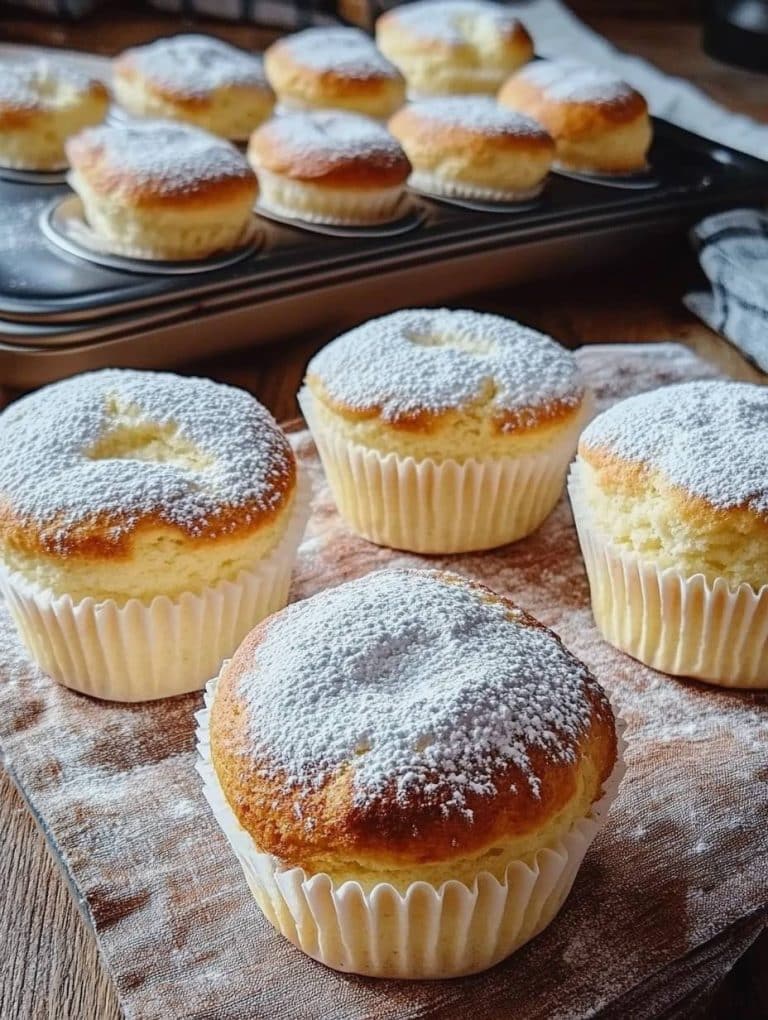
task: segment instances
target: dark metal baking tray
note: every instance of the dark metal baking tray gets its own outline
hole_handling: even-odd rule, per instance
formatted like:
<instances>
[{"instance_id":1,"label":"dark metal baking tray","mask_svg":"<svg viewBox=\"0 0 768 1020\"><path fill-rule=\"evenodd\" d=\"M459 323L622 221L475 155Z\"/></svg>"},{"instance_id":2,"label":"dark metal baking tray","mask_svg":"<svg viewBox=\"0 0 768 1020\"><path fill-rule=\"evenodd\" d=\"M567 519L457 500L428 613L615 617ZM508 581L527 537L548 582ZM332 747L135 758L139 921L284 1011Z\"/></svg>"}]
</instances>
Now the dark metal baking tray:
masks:
<instances>
[{"instance_id":1,"label":"dark metal baking tray","mask_svg":"<svg viewBox=\"0 0 768 1020\"><path fill-rule=\"evenodd\" d=\"M39 232L38 219L45 206L67 188L1 183L0 197L0 371L7 381L34 382L98 363L167 364L183 358L269 340L321 324L340 325L415 300L426 302L450 300L468 292L595 262L632 247L653 233L679 230L710 209L760 202L768 196L768 164L656 119L651 161L659 187L635 191L553 175L540 204L514 213L483 213L415 197L425 207L425 220L415 231L391 237L330 238L265 222L266 243L251 258L223 270L177 277L132 273L97 266L55 248Z\"/></svg>"}]
</instances>

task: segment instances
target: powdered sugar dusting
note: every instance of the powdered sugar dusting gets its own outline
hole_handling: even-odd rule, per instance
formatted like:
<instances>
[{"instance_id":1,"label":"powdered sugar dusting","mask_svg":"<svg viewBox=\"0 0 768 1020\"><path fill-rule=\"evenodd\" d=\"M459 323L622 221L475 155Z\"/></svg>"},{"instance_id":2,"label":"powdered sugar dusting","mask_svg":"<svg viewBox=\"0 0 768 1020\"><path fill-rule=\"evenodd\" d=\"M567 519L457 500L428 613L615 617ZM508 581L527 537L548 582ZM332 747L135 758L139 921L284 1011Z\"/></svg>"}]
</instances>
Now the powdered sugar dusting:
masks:
<instances>
[{"instance_id":1,"label":"powdered sugar dusting","mask_svg":"<svg viewBox=\"0 0 768 1020\"><path fill-rule=\"evenodd\" d=\"M105 169L121 177L127 173L136 184L150 186L159 193L168 194L184 193L204 183L228 179L241 179L251 177L252 173L244 156L230 143L195 127L168 120L148 120L117 125L101 125L81 133L75 141L71 161L75 169L79 163L76 154L82 141L89 149L99 149Z\"/></svg>"},{"instance_id":2,"label":"powdered sugar dusting","mask_svg":"<svg viewBox=\"0 0 768 1020\"><path fill-rule=\"evenodd\" d=\"M422 39L434 39L454 45L461 45L471 39L473 25L482 24L497 31L512 34L520 23L510 9L502 5L484 0L420 0L398 7L393 17L411 33Z\"/></svg>"},{"instance_id":3,"label":"powdered sugar dusting","mask_svg":"<svg viewBox=\"0 0 768 1020\"><path fill-rule=\"evenodd\" d=\"M361 30L355 28L337 27L315 27L284 37L277 45L286 51L295 62L321 72L328 72L357 79L373 79L378 78L399 79L401 75L397 68L377 49L372 39Z\"/></svg>"},{"instance_id":4,"label":"powdered sugar dusting","mask_svg":"<svg viewBox=\"0 0 768 1020\"><path fill-rule=\"evenodd\" d=\"M405 156L399 143L380 123L362 115L341 111L321 110L288 113L272 120L261 129L261 133L268 135L280 149L298 161L318 159L330 163L342 163L349 160L370 159L386 166L404 162Z\"/></svg>"},{"instance_id":5,"label":"powdered sugar dusting","mask_svg":"<svg viewBox=\"0 0 768 1020\"><path fill-rule=\"evenodd\" d=\"M492 136L518 136L543 137L545 133L537 122L528 117L502 107L490 97L475 95L445 97L418 101L411 104L409 109L413 114L422 118Z\"/></svg>"},{"instance_id":6,"label":"powdered sugar dusting","mask_svg":"<svg viewBox=\"0 0 768 1020\"><path fill-rule=\"evenodd\" d=\"M524 625L502 605L489 603L455 574L449 584L435 572L383 570L289 607L267 629L241 682L256 760L268 760L270 774L285 775L287 789L309 790L320 786L341 767L353 766L355 802L362 805L389 791L405 802L414 792L438 804L445 815L467 811L467 795L494 795L494 774L512 765L536 797L541 784L528 752L540 748L552 762L573 762L577 743L589 726L591 709L586 690L596 687L587 670L545 630Z\"/></svg>"},{"instance_id":7,"label":"powdered sugar dusting","mask_svg":"<svg viewBox=\"0 0 768 1020\"><path fill-rule=\"evenodd\" d=\"M548 98L569 102L610 103L626 99L634 94L631 86L610 72L601 68L569 60L538 60L527 65L517 73L519 77L543 89Z\"/></svg>"},{"instance_id":8,"label":"powdered sugar dusting","mask_svg":"<svg viewBox=\"0 0 768 1020\"><path fill-rule=\"evenodd\" d=\"M666 387L628 399L599 416L584 433L581 441L590 447L605 447L623 458L643 463L661 472L672 484L681 486L719 508L747 507L758 514L768 514L768 392L764 387L747 383L718 381L701 381Z\"/></svg>"},{"instance_id":9,"label":"powdered sugar dusting","mask_svg":"<svg viewBox=\"0 0 768 1020\"><path fill-rule=\"evenodd\" d=\"M280 505L285 480L293 471L293 457L288 442L267 410L246 392L203 379L181 377L168 373L107 370L77 376L41 389L9 406L0 417L0 496L15 515L42 528L50 527L49 542L54 550L65 547L71 530L101 514L115 521L108 537L116 542L145 515L154 514L192 534L216 534L219 518L221 533L232 527L223 515L234 507L243 506L246 521L252 508L267 510ZM115 457L95 455L99 443L114 433L136 435L150 422L161 431L160 445L152 459L141 459L140 448ZM174 459L172 444L183 443L191 457Z\"/></svg>"},{"instance_id":10,"label":"powdered sugar dusting","mask_svg":"<svg viewBox=\"0 0 768 1020\"><path fill-rule=\"evenodd\" d=\"M158 40L148 45L129 50L126 55L143 76L177 94L192 98L205 98L220 88L237 85L268 88L261 59L215 38L196 34L186 34Z\"/></svg>"},{"instance_id":11,"label":"powdered sugar dusting","mask_svg":"<svg viewBox=\"0 0 768 1020\"><path fill-rule=\"evenodd\" d=\"M57 105L55 94L62 86L74 92L83 93L89 90L94 82L87 75L70 66L55 65L47 61L41 60L33 62L0 64L0 107L16 110L29 110L53 108Z\"/></svg>"},{"instance_id":12,"label":"powdered sugar dusting","mask_svg":"<svg viewBox=\"0 0 768 1020\"><path fill-rule=\"evenodd\" d=\"M317 376L332 399L358 410L378 409L385 422L426 411L434 413L463 408L483 399L490 400L491 409L498 412L523 412L558 401L576 407L584 394L574 357L545 335L506 318L466 310L430 309L409 309L375 319L339 337L313 358L308 367L308 376Z\"/></svg>"}]
</instances>

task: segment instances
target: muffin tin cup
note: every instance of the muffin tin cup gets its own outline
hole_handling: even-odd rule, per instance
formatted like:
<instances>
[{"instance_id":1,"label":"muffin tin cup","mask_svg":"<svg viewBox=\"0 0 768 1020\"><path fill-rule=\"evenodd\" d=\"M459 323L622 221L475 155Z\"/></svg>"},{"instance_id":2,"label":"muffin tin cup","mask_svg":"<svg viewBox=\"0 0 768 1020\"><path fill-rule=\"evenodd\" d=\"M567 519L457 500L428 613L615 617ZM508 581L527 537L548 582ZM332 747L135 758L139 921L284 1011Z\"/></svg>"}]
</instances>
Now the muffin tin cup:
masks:
<instances>
[{"instance_id":1,"label":"muffin tin cup","mask_svg":"<svg viewBox=\"0 0 768 1020\"><path fill-rule=\"evenodd\" d=\"M340 514L353 531L375 544L425 554L450 554L494 548L520 539L536 530L553 510L563 491L567 469L575 450L580 427L577 422L564 438L544 452L516 457L440 461L415 459L391 453L384 455L375 450L351 442L322 427L314 412L312 395L303 388L298 399L318 449L329 486Z\"/></svg>"},{"instance_id":2,"label":"muffin tin cup","mask_svg":"<svg viewBox=\"0 0 768 1020\"><path fill-rule=\"evenodd\" d=\"M70 596L58 596L30 584L17 573L0 571L0 585L21 638L40 668L63 686L94 697L117 702L143 702L203 689L207 681L217 674L224 659L231 656L245 635L262 619L286 605L296 553L309 515L309 482L301 481L291 519L277 547L262 561L232 581L224 581L198 592L186 592L176 599L157 595L149 605L135 598L122 605L113 600L97 601L89 597L75 603Z\"/></svg>"},{"instance_id":3,"label":"muffin tin cup","mask_svg":"<svg viewBox=\"0 0 768 1020\"><path fill-rule=\"evenodd\" d=\"M373 977L409 979L437 979L463 976L490 968L541 932L557 914L571 888L585 853L603 824L624 775L623 740L620 734L617 763L589 817L577 821L562 839L537 852L530 863L522 860L509 863L502 881L489 872L479 872L471 886L454 879L437 886L423 881L412 882L403 892L384 882L365 888L353 879L337 885L327 873L308 874L302 867L286 867L269 854L260 852L229 806L210 761L209 716L218 680L207 684L204 709L197 714L198 770L203 780L203 791L218 823L237 856L250 889L265 917L281 934L308 955L333 969Z\"/></svg>"},{"instance_id":4,"label":"muffin tin cup","mask_svg":"<svg viewBox=\"0 0 768 1020\"><path fill-rule=\"evenodd\" d=\"M569 476L568 489L591 592L592 611L598 628L607 642L653 669L675 676L689 677L724 687L745 688L768 688L768 584L756 592L748 583L732 588L723 577L710 582L701 574L689 576L674 568L662 568L634 553L619 549L591 525L589 509L583 498L577 465Z\"/></svg>"}]
</instances>

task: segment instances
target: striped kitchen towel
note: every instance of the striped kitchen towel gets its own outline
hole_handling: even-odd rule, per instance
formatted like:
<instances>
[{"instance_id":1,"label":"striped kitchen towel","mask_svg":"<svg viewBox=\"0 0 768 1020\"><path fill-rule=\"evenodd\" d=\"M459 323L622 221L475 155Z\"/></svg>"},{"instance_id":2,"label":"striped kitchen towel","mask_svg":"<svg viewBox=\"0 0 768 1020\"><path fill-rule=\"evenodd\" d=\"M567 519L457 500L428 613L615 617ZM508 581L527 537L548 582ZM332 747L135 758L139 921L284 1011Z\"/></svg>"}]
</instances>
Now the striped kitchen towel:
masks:
<instances>
[{"instance_id":1,"label":"striped kitchen towel","mask_svg":"<svg viewBox=\"0 0 768 1020\"><path fill-rule=\"evenodd\" d=\"M699 262L711 285L711 291L688 293L684 299L686 306L713 329L724 336L764 372L768 372L768 215L763 210L742 208L709 216L691 230L691 240L698 252Z\"/></svg>"}]
</instances>

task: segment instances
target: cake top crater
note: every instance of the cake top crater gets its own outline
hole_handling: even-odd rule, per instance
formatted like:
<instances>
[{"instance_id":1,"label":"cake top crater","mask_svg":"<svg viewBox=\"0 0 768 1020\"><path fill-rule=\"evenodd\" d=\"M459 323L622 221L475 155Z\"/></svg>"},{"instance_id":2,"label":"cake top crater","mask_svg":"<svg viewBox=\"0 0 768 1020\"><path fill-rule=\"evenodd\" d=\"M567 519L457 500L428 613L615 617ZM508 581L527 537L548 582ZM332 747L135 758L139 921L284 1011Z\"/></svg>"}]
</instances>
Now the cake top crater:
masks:
<instances>
[{"instance_id":1,"label":"cake top crater","mask_svg":"<svg viewBox=\"0 0 768 1020\"><path fill-rule=\"evenodd\" d=\"M469 795L493 796L497 779L511 768L530 796L538 797L540 782L531 754L541 752L548 763L574 763L582 737L589 730L596 697L607 705L597 682L549 630L496 594L457 575L429 571L389 570L373 573L290 606L262 627L241 648L230 666L246 711L251 755L266 776L282 778L286 791L314 790L348 767L353 770L354 802L361 807L383 796L407 803L411 795L433 801L444 815L467 814Z\"/></svg>"},{"instance_id":2,"label":"cake top crater","mask_svg":"<svg viewBox=\"0 0 768 1020\"><path fill-rule=\"evenodd\" d=\"M0 109L22 111L60 108L90 92L108 95L102 83L70 65L51 62L47 60L0 64Z\"/></svg>"},{"instance_id":3,"label":"cake top crater","mask_svg":"<svg viewBox=\"0 0 768 1020\"><path fill-rule=\"evenodd\" d=\"M573 356L548 336L501 316L466 310L430 309L407 309L367 322L332 341L310 361L307 374L310 383L317 378L331 402L363 414L378 413L384 422L397 423L426 414L436 415L481 404L504 422L503 431L537 425L548 408L578 408L585 393Z\"/></svg>"},{"instance_id":4,"label":"cake top crater","mask_svg":"<svg viewBox=\"0 0 768 1020\"><path fill-rule=\"evenodd\" d=\"M0 520L36 531L44 548L56 554L66 554L90 528L97 528L105 543L117 546L146 519L177 527L190 536L214 537L278 511L294 489L295 460L287 439L266 409L247 392L205 379L170 374L111 369L76 376L40 389L10 405L0 416Z\"/></svg>"},{"instance_id":5,"label":"cake top crater","mask_svg":"<svg viewBox=\"0 0 768 1020\"><path fill-rule=\"evenodd\" d=\"M729 381L699 381L664 387L626 399L599 415L582 434L580 445L585 451L600 450L659 472L673 485L681 487L715 507L725 510L743 507L768 518L768 389L758 385Z\"/></svg>"},{"instance_id":6,"label":"cake top crater","mask_svg":"<svg viewBox=\"0 0 768 1020\"><path fill-rule=\"evenodd\" d=\"M130 49L117 59L118 74L122 67L135 68L142 75L161 88L180 96L192 99L208 97L218 89L231 86L250 86L265 89L269 88L260 57L249 54L216 38L198 34L184 34L157 40L147 45Z\"/></svg>"},{"instance_id":7,"label":"cake top crater","mask_svg":"<svg viewBox=\"0 0 768 1020\"><path fill-rule=\"evenodd\" d=\"M282 38L275 45L290 56L291 60L321 73L328 73L362 80L382 78L399 80L402 76L399 71L377 48L372 38L360 29L347 27L313 27Z\"/></svg>"}]
</instances>

